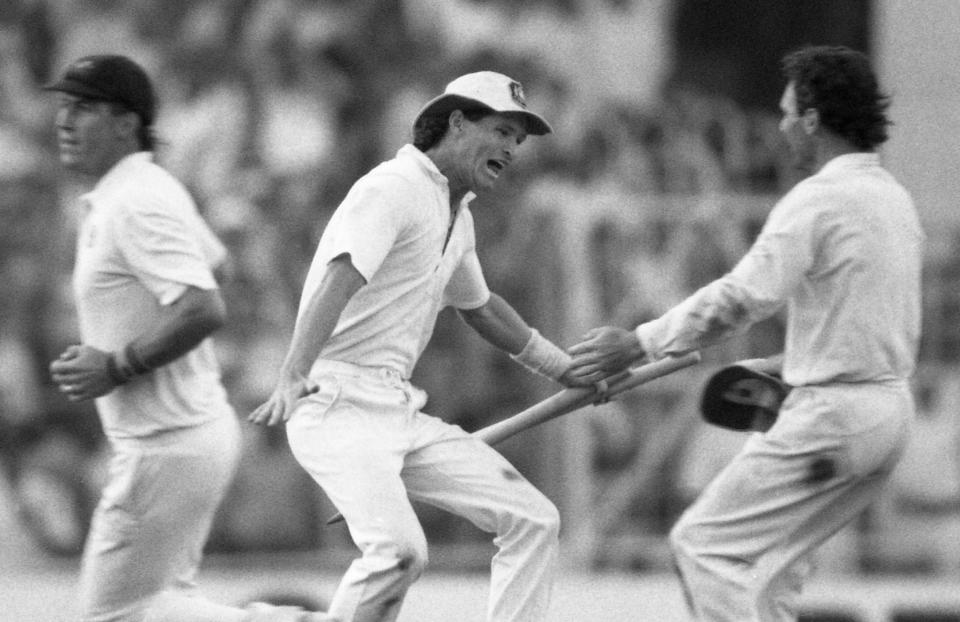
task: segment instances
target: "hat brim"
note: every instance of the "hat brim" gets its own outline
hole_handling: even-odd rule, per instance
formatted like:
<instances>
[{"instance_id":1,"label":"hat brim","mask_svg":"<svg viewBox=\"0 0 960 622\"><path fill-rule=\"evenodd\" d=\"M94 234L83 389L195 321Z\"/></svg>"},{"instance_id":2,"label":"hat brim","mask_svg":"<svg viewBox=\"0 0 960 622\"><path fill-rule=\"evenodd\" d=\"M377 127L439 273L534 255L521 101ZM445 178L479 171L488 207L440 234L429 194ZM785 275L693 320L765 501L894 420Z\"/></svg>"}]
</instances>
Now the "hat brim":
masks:
<instances>
[{"instance_id":1,"label":"hat brim","mask_svg":"<svg viewBox=\"0 0 960 622\"><path fill-rule=\"evenodd\" d=\"M66 79L62 79L53 83L43 86L41 90L62 92L78 96L97 100L108 101L116 101L116 98L105 92L74 80Z\"/></svg>"},{"instance_id":2,"label":"hat brim","mask_svg":"<svg viewBox=\"0 0 960 622\"><path fill-rule=\"evenodd\" d=\"M421 110L416 118L415 123L425 116L441 115L448 114L454 110L466 110L483 109L496 113L515 116L523 120L528 134L535 135L544 135L552 132L552 128L545 119L536 114L522 108L498 110L478 100L460 95L452 94L443 94L429 101Z\"/></svg>"}]
</instances>

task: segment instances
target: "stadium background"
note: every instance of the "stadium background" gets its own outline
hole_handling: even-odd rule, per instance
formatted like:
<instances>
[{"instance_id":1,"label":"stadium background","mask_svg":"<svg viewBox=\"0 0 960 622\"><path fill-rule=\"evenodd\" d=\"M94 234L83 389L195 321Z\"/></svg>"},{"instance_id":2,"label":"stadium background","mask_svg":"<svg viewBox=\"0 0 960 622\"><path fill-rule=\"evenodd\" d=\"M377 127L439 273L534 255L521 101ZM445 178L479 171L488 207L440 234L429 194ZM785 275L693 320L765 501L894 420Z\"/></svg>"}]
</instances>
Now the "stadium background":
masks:
<instances>
[{"instance_id":1,"label":"stadium background","mask_svg":"<svg viewBox=\"0 0 960 622\"><path fill-rule=\"evenodd\" d=\"M456 75L486 67L521 79L531 106L552 121L556 134L532 141L496 195L475 203L481 259L492 284L550 337L566 344L597 323L636 324L723 272L745 251L774 200L794 182L778 147L779 56L802 43L846 44L871 53L894 99L892 138L883 156L917 199L928 233L924 338L916 386L921 415L915 440L885 497L820 553L821 576L808 595L809 610L842 609L863 619L886 619L897 606L957 610L960 573L960 478L958 433L960 334L960 237L954 203L959 193L958 109L960 4L952 0L804 0L787 3L756 0L147 0L11 0L0 6L0 457L0 588L14 597L13 620L67 619L77 556L103 467L103 440L92 408L72 406L53 390L45 372L48 361L76 338L69 293L75 189L63 182L55 159L51 99L38 88L79 55L107 51L129 54L150 69L161 92L160 159L192 189L205 216L231 249L230 281L224 287L232 322L217 338L229 392L242 415L266 397L289 337L302 277L326 219L354 179L404 144L417 108ZM561 507L566 575L555 619L684 619L663 537L673 520L744 439L698 423L695 394L706 375L720 363L776 350L782 325L774 318L735 342L710 350L701 366L653 383L624 401L572 415L505 442L502 451ZM333 510L290 457L281 432L247 426L245 461L212 535L207 573L211 590L238 600L273 588L295 594L327 593L353 553L344 528L321 526ZM415 378L431 395L428 411L473 430L512 414L556 390L491 350L445 312ZM431 569L412 594L403 620L481 619L485 567L493 547L471 525L426 507L419 509L431 542Z\"/></svg>"}]
</instances>

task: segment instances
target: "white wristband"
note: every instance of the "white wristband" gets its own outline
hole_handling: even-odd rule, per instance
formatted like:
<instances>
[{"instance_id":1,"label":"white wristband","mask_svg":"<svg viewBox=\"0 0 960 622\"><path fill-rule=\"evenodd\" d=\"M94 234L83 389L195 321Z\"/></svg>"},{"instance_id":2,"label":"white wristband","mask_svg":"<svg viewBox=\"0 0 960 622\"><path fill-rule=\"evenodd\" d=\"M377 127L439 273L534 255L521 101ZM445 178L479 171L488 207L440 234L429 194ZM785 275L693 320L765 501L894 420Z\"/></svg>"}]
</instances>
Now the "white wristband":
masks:
<instances>
[{"instance_id":1,"label":"white wristband","mask_svg":"<svg viewBox=\"0 0 960 622\"><path fill-rule=\"evenodd\" d=\"M534 372L555 380L559 379L569 368L572 360L568 354L540 334L536 329L532 329L531 336L522 351L510 357Z\"/></svg>"}]
</instances>

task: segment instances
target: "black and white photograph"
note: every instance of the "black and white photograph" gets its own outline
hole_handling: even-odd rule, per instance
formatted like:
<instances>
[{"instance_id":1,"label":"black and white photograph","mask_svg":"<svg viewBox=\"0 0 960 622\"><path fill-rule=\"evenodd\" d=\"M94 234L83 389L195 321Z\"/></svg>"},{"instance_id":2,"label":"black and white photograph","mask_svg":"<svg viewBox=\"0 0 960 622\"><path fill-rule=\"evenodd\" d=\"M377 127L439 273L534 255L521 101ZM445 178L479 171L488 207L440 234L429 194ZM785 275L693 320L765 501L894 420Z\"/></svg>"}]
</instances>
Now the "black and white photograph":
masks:
<instances>
[{"instance_id":1,"label":"black and white photograph","mask_svg":"<svg viewBox=\"0 0 960 622\"><path fill-rule=\"evenodd\" d=\"M960 3L956 0L3 0L0 20L0 622L960 622L960 101Z\"/></svg>"}]
</instances>

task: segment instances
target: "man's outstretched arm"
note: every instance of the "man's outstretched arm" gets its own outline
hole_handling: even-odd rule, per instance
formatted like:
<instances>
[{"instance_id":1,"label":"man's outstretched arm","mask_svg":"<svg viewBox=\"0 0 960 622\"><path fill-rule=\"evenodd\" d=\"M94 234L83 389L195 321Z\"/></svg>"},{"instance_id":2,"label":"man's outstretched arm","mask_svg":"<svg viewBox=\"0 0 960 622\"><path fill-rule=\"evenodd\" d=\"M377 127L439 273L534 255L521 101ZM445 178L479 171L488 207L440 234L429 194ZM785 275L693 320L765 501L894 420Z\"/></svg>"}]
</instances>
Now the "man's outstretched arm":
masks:
<instances>
[{"instance_id":1,"label":"man's outstretched arm","mask_svg":"<svg viewBox=\"0 0 960 622\"><path fill-rule=\"evenodd\" d=\"M314 390L308 379L309 371L327 340L333 332L346 305L353 296L365 283L365 279L353 265L348 255L341 255L331 261L320 284L297 321L289 349L281 368L276 386L268 400L249 415L248 420L257 424L274 425L287 420L291 416L295 402Z\"/></svg>"}]
</instances>

